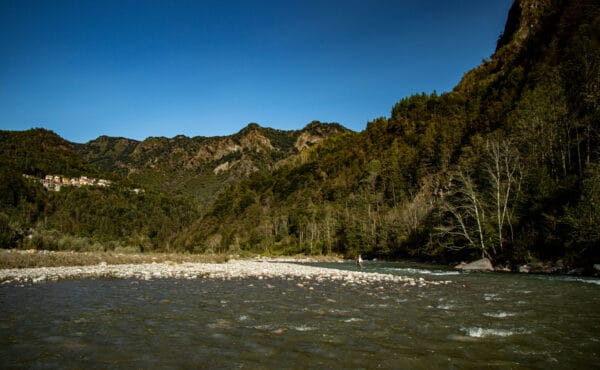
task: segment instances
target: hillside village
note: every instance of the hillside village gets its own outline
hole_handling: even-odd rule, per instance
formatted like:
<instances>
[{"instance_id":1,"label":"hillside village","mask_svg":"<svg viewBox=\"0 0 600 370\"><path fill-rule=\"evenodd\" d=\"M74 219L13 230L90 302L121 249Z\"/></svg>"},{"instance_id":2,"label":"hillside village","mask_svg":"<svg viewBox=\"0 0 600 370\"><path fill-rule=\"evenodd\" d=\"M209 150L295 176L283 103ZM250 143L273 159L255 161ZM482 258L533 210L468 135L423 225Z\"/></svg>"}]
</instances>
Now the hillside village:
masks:
<instances>
[{"instance_id":1,"label":"hillside village","mask_svg":"<svg viewBox=\"0 0 600 370\"><path fill-rule=\"evenodd\" d=\"M38 178L29 175L23 174L24 177L37 182L41 183L44 188L51 191L60 191L61 187L66 186L73 186L75 187L88 186L109 187L112 183L110 180L102 179L89 178L85 176L70 178L65 176L59 175L47 175L43 178Z\"/></svg>"}]
</instances>

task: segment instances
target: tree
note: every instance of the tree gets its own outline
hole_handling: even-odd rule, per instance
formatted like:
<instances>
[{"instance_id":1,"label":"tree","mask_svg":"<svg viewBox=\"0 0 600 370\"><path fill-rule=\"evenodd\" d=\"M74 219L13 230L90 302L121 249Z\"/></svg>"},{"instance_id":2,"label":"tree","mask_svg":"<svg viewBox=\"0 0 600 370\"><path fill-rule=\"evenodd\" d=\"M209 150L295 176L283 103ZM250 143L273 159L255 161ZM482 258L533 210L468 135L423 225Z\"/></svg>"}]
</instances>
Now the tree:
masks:
<instances>
[{"instance_id":1,"label":"tree","mask_svg":"<svg viewBox=\"0 0 600 370\"><path fill-rule=\"evenodd\" d=\"M447 248L454 249L464 248L464 244L457 243L456 236L465 240L466 245L481 250L482 256L492 259L505 249L505 235L512 242L514 238L512 222L514 215L514 206L520 191L522 162L518 151L509 139L504 138L499 131L488 137L482 145L478 139L473 141L474 151L469 158L463 159L463 166L451 173L447 188L441 191L439 199L439 208L441 212L441 223L436 228L436 236L445 242ZM480 176L476 178L472 175L473 170Z\"/></svg>"},{"instance_id":2,"label":"tree","mask_svg":"<svg viewBox=\"0 0 600 370\"><path fill-rule=\"evenodd\" d=\"M10 224L10 220L8 216L4 213L0 211L0 248L11 248L16 246L18 238L17 232L13 228Z\"/></svg>"},{"instance_id":3,"label":"tree","mask_svg":"<svg viewBox=\"0 0 600 370\"><path fill-rule=\"evenodd\" d=\"M571 230L569 245L576 250L572 251L580 259L588 258L597 261L600 259L600 229L598 226L600 223L600 164L594 163L586 170L584 179L582 182L582 192L578 203L573 206L567 207L565 219L567 224Z\"/></svg>"},{"instance_id":4,"label":"tree","mask_svg":"<svg viewBox=\"0 0 600 370\"><path fill-rule=\"evenodd\" d=\"M491 197L495 203L497 235L499 250L502 251L504 247L504 238L506 225L509 229L510 242L514 241L514 235L512 223L513 211L513 205L520 190L521 181L522 165L521 159L517 150L509 139L504 138L499 134L497 134L487 141L487 154L485 164L490 184Z\"/></svg>"},{"instance_id":5,"label":"tree","mask_svg":"<svg viewBox=\"0 0 600 370\"><path fill-rule=\"evenodd\" d=\"M486 221L486 208L481 194L468 171L460 167L450 175L450 179L446 190L441 192L439 200L439 207L441 223L435 228L435 235L438 241L447 248L456 250L464 248L464 244L456 243L456 238L464 239L469 247L479 249L483 257L492 259L492 254L496 254L493 245L489 244L484 229ZM492 248L492 253L487 249Z\"/></svg>"}]
</instances>

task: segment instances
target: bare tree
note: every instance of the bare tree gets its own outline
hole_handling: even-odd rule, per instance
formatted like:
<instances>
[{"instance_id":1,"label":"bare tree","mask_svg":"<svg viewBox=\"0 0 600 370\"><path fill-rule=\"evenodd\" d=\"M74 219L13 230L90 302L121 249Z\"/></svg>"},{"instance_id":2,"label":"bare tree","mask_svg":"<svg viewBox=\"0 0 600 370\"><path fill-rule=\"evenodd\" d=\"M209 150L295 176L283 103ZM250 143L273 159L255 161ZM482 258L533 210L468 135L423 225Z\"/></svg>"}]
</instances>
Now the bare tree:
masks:
<instances>
[{"instance_id":1,"label":"bare tree","mask_svg":"<svg viewBox=\"0 0 600 370\"><path fill-rule=\"evenodd\" d=\"M511 220L512 212L511 206L517 195L521 184L522 162L517 150L512 144L510 140L497 135L487 141L487 155L485 167L489 177L491 197L495 205L497 236L499 249L503 250L505 229L507 225L510 231L511 242L513 237Z\"/></svg>"},{"instance_id":2,"label":"bare tree","mask_svg":"<svg viewBox=\"0 0 600 370\"><path fill-rule=\"evenodd\" d=\"M482 197L470 175L462 169L459 169L452 174L446 190L441 193L439 201L439 208L442 213L442 224L436 227L438 240L446 240L448 236L464 238L468 246L475 248L480 249L483 257L491 258L496 252L492 243L488 245L484 228L486 217L485 206L482 201ZM452 249L462 248L462 246L453 244L445 244L445 247ZM493 251L487 251L489 246Z\"/></svg>"},{"instance_id":3,"label":"bare tree","mask_svg":"<svg viewBox=\"0 0 600 370\"><path fill-rule=\"evenodd\" d=\"M440 223L436 228L437 232L434 236L447 248L457 249L469 246L480 250L483 256L491 259L505 248L506 238L513 242L513 208L520 190L523 165L518 151L511 141L497 133L490 136L485 142L475 146L480 148L476 157L478 165L470 164L467 168L482 169L478 173L479 177L475 181L473 176L462 167L451 173L446 186L441 187L438 197L438 209L440 213ZM465 243L456 243L456 237L464 239Z\"/></svg>"},{"instance_id":4,"label":"bare tree","mask_svg":"<svg viewBox=\"0 0 600 370\"><path fill-rule=\"evenodd\" d=\"M413 232L417 231L422 222L430 213L434 209L435 203L434 195L437 191L437 180L433 175L422 178L420 187L417 193L411 198L392 208L388 213L388 223L399 226L402 233L407 235Z\"/></svg>"}]
</instances>

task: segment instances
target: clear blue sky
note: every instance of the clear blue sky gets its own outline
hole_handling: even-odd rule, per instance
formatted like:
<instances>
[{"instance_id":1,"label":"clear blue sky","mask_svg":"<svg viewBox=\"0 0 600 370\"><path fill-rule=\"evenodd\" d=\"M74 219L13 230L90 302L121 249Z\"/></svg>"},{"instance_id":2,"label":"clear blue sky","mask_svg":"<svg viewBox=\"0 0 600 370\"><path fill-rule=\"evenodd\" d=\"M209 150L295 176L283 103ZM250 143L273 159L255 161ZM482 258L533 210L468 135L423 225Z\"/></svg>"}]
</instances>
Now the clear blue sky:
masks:
<instances>
[{"instance_id":1,"label":"clear blue sky","mask_svg":"<svg viewBox=\"0 0 600 370\"><path fill-rule=\"evenodd\" d=\"M299 129L311 121L338 122L353 130L362 131L369 120L388 114L398 100L414 93L451 90L464 73L492 54L497 38L502 31L512 0L192 0L188 1L174 0L0 0L0 129L21 130L36 127L47 128L74 142L85 142L102 135L143 139L149 136L212 136L233 134L251 122L279 129Z\"/></svg>"}]
</instances>

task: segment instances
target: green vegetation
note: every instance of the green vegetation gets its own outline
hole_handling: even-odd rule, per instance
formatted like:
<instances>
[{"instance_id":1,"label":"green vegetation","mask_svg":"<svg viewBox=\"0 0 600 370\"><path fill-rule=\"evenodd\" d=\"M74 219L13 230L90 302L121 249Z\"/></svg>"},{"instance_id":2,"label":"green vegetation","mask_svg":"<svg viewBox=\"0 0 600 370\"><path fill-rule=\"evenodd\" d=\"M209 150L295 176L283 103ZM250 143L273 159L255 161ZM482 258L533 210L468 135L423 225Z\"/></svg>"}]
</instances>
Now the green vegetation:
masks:
<instances>
[{"instance_id":1,"label":"green vegetation","mask_svg":"<svg viewBox=\"0 0 600 370\"><path fill-rule=\"evenodd\" d=\"M599 5L592 1L556 1L534 7L517 1L494 57L466 75L454 91L444 94L419 94L403 99L393 107L390 117L371 121L364 132L334 137L308 151L299 159L269 174L258 173L224 191L203 218L177 240L189 250L230 250L238 248L275 253L339 253L384 258L406 257L432 259L448 262L487 256L497 263L514 264L537 260L564 260L569 265L585 265L600 261L600 241L597 230L599 214L597 205L599 95L600 78Z\"/></svg>"},{"instance_id":2,"label":"green vegetation","mask_svg":"<svg viewBox=\"0 0 600 370\"><path fill-rule=\"evenodd\" d=\"M41 185L14 174L7 179L16 179L10 186L14 194L10 199L1 199L4 212L0 213L0 230L4 247L16 247L55 250L100 251L113 250L125 247L132 248L138 251L174 251L169 241L187 225L200 216L197 206L189 199L182 196L173 196L152 192L136 193L128 188L113 186L107 188L93 187L64 187L58 192L43 191Z\"/></svg>"},{"instance_id":3,"label":"green vegetation","mask_svg":"<svg viewBox=\"0 0 600 370\"><path fill-rule=\"evenodd\" d=\"M17 247L59 251L107 251L168 252L186 250L175 241L200 215L226 183L234 183L255 171L269 171L276 163L298 152L295 146L299 136L308 131L313 138L322 139L347 130L336 124L322 124L314 121L303 130L292 132L269 129L252 124L234 136L218 138L150 138L142 142L119 138L102 137L85 145L69 143L50 131L38 129L21 132L0 131L2 158L0 165L0 242L3 248ZM59 192L45 191L36 179L49 174L74 176L97 175L114 180L109 187L62 187ZM239 164L226 167L221 174L214 169L228 161Z\"/></svg>"},{"instance_id":4,"label":"green vegetation","mask_svg":"<svg viewBox=\"0 0 600 370\"><path fill-rule=\"evenodd\" d=\"M515 2L494 56L467 74L452 92L411 95L395 104L389 117L376 118L362 133L349 132L338 125L313 122L301 131L285 132L251 124L234 136L214 138L150 138L142 142L125 139L102 137L87 144L74 146L44 130L15 133L2 132L1 188L0 241L3 245L60 250L117 250L122 247L146 251L181 251L204 253L331 254L385 258L415 258L451 262L486 256L498 264L513 265L528 262L561 260L563 266L589 266L600 261L600 201L600 152L599 141L600 103L600 5L591 0L569 1L557 0L534 4L524 0ZM110 175L117 182L109 188L74 188L49 194L22 177L22 173L39 176L50 173L83 174L87 171ZM132 187L144 187L145 194L132 193Z\"/></svg>"},{"instance_id":5,"label":"green vegetation","mask_svg":"<svg viewBox=\"0 0 600 370\"><path fill-rule=\"evenodd\" d=\"M40 177L47 174L56 173L71 177L79 176L83 174L96 175L97 171L74 151L72 145L51 131L43 129L32 129L22 132L0 131L0 169L4 171L10 170L19 174L23 173Z\"/></svg>"}]
</instances>

